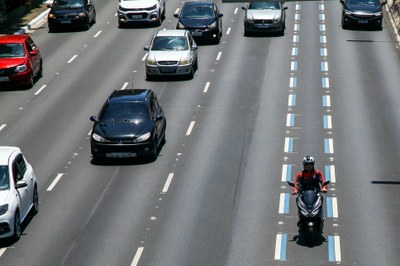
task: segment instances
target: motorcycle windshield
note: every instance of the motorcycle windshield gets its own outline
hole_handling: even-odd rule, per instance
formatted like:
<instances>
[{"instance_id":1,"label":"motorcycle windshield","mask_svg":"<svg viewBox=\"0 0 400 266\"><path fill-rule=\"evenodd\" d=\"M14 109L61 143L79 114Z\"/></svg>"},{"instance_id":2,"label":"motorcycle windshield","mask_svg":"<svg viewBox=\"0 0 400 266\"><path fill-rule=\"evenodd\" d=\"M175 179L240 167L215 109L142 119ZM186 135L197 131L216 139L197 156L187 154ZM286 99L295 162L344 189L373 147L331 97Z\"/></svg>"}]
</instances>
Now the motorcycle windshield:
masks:
<instances>
[{"instance_id":1,"label":"motorcycle windshield","mask_svg":"<svg viewBox=\"0 0 400 266\"><path fill-rule=\"evenodd\" d=\"M317 193L313 190L307 190L303 192L301 196L301 199L308 209L313 208L313 207L315 203L318 199L318 197Z\"/></svg>"}]
</instances>

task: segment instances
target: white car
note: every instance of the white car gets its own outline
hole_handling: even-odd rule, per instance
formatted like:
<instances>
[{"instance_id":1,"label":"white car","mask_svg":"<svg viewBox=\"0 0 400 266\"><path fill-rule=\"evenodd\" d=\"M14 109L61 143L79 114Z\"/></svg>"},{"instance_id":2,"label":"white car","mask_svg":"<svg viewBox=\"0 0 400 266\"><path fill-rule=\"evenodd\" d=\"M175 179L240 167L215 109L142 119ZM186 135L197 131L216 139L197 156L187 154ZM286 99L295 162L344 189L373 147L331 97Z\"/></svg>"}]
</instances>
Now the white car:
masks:
<instances>
[{"instance_id":1,"label":"white car","mask_svg":"<svg viewBox=\"0 0 400 266\"><path fill-rule=\"evenodd\" d=\"M198 67L198 47L189 30L172 29L170 30L160 30L156 31L151 41L149 46L145 46L144 50L148 51L145 61L146 75L147 80L151 80L158 76L185 76L192 80L194 73Z\"/></svg>"},{"instance_id":2,"label":"white car","mask_svg":"<svg viewBox=\"0 0 400 266\"><path fill-rule=\"evenodd\" d=\"M39 203L37 183L36 177L31 165L28 162L18 147L0 146L0 238L12 237L15 240L19 240L21 233L21 224L30 213L34 215L38 212Z\"/></svg>"},{"instance_id":3,"label":"white car","mask_svg":"<svg viewBox=\"0 0 400 266\"><path fill-rule=\"evenodd\" d=\"M148 23L152 23L158 26L161 25L162 21L165 17L165 0L119 0L118 15L118 26L123 27L129 24Z\"/></svg>"}]
</instances>

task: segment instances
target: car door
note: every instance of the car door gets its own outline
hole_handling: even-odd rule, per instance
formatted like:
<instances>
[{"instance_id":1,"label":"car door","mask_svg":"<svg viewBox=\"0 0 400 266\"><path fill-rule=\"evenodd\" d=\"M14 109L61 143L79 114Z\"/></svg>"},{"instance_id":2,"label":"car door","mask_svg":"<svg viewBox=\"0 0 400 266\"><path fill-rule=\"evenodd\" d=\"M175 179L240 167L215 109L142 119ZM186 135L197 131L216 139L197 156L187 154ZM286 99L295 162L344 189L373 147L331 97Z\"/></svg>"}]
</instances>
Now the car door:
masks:
<instances>
[{"instance_id":1,"label":"car door","mask_svg":"<svg viewBox=\"0 0 400 266\"><path fill-rule=\"evenodd\" d=\"M162 109L159 104L157 99L156 95L153 94L151 97L151 101L150 105L152 117L155 124L156 133L159 139L161 137L163 133L162 131L164 127L164 115ZM156 140L159 142L160 140L161 139Z\"/></svg>"},{"instance_id":2,"label":"car door","mask_svg":"<svg viewBox=\"0 0 400 266\"><path fill-rule=\"evenodd\" d=\"M40 50L39 48L33 41L30 37L28 37L25 42L25 46L26 46L28 52L28 56L30 59L32 67L33 73L35 76L40 70L40 63L41 59Z\"/></svg>"},{"instance_id":3,"label":"car door","mask_svg":"<svg viewBox=\"0 0 400 266\"><path fill-rule=\"evenodd\" d=\"M93 0L84 0L85 2L85 7L87 10L89 17L89 22L90 24L93 20L95 15L95 11L94 4Z\"/></svg>"},{"instance_id":4,"label":"car door","mask_svg":"<svg viewBox=\"0 0 400 266\"><path fill-rule=\"evenodd\" d=\"M192 60L192 61L194 64L197 60L197 45L193 38L191 33L188 30L188 38L190 49L189 47L191 56Z\"/></svg>"},{"instance_id":5,"label":"car door","mask_svg":"<svg viewBox=\"0 0 400 266\"><path fill-rule=\"evenodd\" d=\"M26 167L20 167L24 165L24 164L20 162L24 160L23 159L22 154L18 154L15 158L12 163L12 170L14 182L15 187L16 187L18 182L21 181L25 180L25 177ZM31 201L29 197L29 191L28 186L24 187L15 189L17 190L20 203L20 215L21 219L23 218L29 209Z\"/></svg>"}]
</instances>

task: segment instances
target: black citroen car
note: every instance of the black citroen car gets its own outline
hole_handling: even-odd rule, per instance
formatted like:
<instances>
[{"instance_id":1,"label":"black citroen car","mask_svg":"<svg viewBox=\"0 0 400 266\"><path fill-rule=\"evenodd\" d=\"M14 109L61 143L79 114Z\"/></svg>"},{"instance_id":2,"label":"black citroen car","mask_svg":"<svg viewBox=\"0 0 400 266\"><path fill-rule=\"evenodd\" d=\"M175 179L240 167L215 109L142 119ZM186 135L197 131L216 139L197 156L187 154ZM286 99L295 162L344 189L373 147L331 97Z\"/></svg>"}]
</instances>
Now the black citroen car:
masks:
<instances>
[{"instance_id":1,"label":"black citroen car","mask_svg":"<svg viewBox=\"0 0 400 266\"><path fill-rule=\"evenodd\" d=\"M379 0L340 0L342 7L342 17L341 21L343 29L347 29L351 26L364 26L373 27L380 30L382 29L382 23L383 17L382 10L382 6L386 4L386 0L381 1Z\"/></svg>"},{"instance_id":2,"label":"black citroen car","mask_svg":"<svg viewBox=\"0 0 400 266\"><path fill-rule=\"evenodd\" d=\"M94 160L101 158L124 158L149 157L153 160L157 159L159 147L165 142L166 126L166 117L156 95L152 90L142 89L132 89L128 90L115 90L109 97L104 104L98 116L91 116L90 120L94 122L93 128L91 134L91 152Z\"/></svg>"},{"instance_id":3,"label":"black citroen car","mask_svg":"<svg viewBox=\"0 0 400 266\"><path fill-rule=\"evenodd\" d=\"M186 29L190 31L193 37L197 41L201 40L210 41L217 43L219 42L222 36L222 18L223 14L221 14L216 4L212 2L202 1L197 2L185 2L181 10L180 14L175 13L174 16L179 19L176 28L179 29Z\"/></svg>"},{"instance_id":4,"label":"black citroen car","mask_svg":"<svg viewBox=\"0 0 400 266\"><path fill-rule=\"evenodd\" d=\"M90 27L90 25L96 23L96 13L94 4L94 0L54 0L53 4L47 6L51 9L50 10L48 16L48 26L50 32L54 31L60 28L82 28L88 30Z\"/></svg>"}]
</instances>

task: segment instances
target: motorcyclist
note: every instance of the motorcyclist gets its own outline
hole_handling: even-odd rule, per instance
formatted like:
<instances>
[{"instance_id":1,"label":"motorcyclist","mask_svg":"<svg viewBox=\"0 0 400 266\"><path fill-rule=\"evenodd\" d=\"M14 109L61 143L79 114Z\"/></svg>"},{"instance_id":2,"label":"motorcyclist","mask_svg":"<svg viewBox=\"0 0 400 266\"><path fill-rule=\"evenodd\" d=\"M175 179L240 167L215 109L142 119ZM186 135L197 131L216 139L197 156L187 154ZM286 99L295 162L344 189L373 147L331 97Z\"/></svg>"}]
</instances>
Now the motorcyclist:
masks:
<instances>
[{"instance_id":1,"label":"motorcyclist","mask_svg":"<svg viewBox=\"0 0 400 266\"><path fill-rule=\"evenodd\" d=\"M303 171L299 172L296 177L295 186L293 189L292 194L297 194L299 191L299 189L304 189L308 187L316 188L322 192L325 193L327 192L327 185L321 185L326 181L324 176L320 170L314 168L315 161L313 157L313 156L308 155L304 157L302 161L303 165Z\"/></svg>"}]
</instances>

